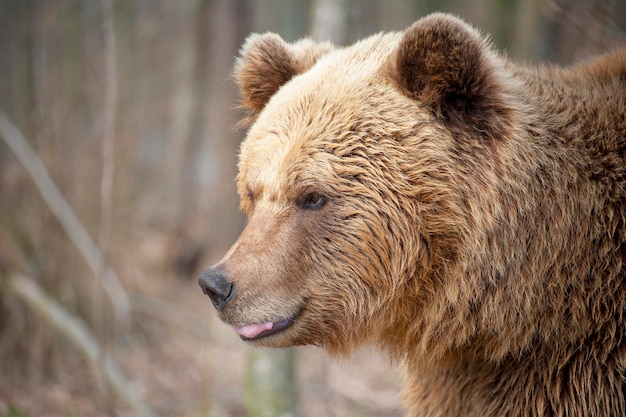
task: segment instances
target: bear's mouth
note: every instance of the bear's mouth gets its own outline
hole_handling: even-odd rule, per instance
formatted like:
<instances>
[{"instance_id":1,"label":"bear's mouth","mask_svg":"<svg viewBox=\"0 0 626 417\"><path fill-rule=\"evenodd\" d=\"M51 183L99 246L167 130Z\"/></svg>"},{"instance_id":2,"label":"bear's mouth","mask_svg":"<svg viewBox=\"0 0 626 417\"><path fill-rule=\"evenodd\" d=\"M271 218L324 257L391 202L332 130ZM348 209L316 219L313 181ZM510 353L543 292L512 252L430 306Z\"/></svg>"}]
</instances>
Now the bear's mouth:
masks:
<instances>
[{"instance_id":1,"label":"bear's mouth","mask_svg":"<svg viewBox=\"0 0 626 417\"><path fill-rule=\"evenodd\" d=\"M238 334L242 340L247 341L258 340L278 333L290 327L297 319L300 313L300 312L288 318L279 320L240 326L233 325L232 328Z\"/></svg>"}]
</instances>

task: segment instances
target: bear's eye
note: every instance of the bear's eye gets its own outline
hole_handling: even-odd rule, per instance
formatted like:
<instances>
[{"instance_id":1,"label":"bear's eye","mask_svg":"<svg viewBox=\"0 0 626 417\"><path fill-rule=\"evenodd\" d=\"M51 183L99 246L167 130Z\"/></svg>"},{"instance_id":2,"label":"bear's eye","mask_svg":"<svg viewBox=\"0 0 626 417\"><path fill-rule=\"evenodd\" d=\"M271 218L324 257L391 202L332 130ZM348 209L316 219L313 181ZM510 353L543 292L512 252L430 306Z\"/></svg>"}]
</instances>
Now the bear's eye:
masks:
<instances>
[{"instance_id":1,"label":"bear's eye","mask_svg":"<svg viewBox=\"0 0 626 417\"><path fill-rule=\"evenodd\" d=\"M326 202L326 198L322 195L316 192L312 192L307 194L301 199L299 203L299 207L305 210L317 210L323 207Z\"/></svg>"}]
</instances>

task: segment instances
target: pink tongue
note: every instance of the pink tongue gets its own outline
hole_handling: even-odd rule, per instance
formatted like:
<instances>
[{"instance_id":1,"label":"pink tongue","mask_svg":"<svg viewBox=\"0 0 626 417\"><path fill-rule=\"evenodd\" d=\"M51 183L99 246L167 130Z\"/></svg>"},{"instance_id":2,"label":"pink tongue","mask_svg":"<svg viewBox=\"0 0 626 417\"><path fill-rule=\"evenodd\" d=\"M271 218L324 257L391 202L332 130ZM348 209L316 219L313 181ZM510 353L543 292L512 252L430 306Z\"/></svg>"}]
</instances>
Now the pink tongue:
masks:
<instances>
[{"instance_id":1,"label":"pink tongue","mask_svg":"<svg viewBox=\"0 0 626 417\"><path fill-rule=\"evenodd\" d=\"M271 330L273 326L273 322L268 322L266 323L257 324L242 326L232 326L235 332L241 336L246 337L244 338L252 339L256 337L261 333L267 330Z\"/></svg>"}]
</instances>

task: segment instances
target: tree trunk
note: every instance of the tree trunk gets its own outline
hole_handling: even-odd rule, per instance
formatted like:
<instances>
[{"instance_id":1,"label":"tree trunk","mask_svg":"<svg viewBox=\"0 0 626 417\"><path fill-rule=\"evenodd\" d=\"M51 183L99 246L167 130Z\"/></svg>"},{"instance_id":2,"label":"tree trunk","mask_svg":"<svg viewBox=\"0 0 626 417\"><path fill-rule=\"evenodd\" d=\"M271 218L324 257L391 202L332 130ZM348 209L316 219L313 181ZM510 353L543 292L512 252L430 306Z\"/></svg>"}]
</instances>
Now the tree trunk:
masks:
<instances>
[{"instance_id":1,"label":"tree trunk","mask_svg":"<svg viewBox=\"0 0 626 417\"><path fill-rule=\"evenodd\" d=\"M246 368L245 387L245 405L250 417L295 417L299 415L297 403L298 391L294 375L294 367L295 351L291 349L276 349L268 350L252 348L248 350L248 360Z\"/></svg>"}]
</instances>

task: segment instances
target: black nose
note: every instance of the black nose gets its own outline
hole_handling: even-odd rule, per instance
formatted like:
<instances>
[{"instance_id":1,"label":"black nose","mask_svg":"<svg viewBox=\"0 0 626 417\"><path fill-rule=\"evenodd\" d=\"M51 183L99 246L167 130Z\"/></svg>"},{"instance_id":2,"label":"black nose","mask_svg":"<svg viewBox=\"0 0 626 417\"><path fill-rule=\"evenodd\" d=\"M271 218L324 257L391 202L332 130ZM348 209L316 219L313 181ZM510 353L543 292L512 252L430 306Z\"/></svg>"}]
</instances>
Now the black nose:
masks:
<instances>
[{"instance_id":1,"label":"black nose","mask_svg":"<svg viewBox=\"0 0 626 417\"><path fill-rule=\"evenodd\" d=\"M235 292L235 285L228 280L223 273L213 268L210 268L202 273L198 282L203 291L211 300L216 309L222 310L233 297Z\"/></svg>"}]
</instances>

